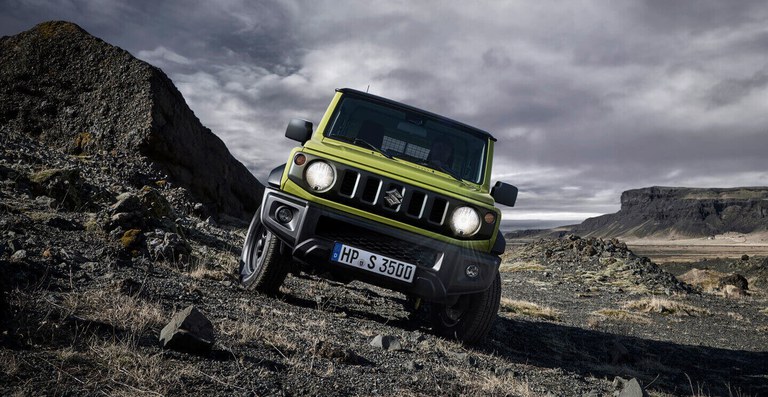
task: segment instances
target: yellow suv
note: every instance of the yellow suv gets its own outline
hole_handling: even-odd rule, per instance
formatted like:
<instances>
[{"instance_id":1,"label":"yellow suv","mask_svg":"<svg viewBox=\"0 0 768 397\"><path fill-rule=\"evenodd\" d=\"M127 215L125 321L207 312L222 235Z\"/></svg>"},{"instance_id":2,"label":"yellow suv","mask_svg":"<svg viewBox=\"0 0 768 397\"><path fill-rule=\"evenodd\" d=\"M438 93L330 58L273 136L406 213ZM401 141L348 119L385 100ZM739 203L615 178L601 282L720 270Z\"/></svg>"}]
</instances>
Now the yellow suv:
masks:
<instances>
[{"instance_id":1,"label":"yellow suv","mask_svg":"<svg viewBox=\"0 0 768 397\"><path fill-rule=\"evenodd\" d=\"M490 178L495 138L486 132L453 120L394 101L351 89L338 89L323 118L315 130L311 122L295 119L289 123L285 136L303 144L291 151L287 162L270 173L262 202L249 227L240 262L240 281L245 287L267 293L275 293L290 270L326 275L341 281L359 280L407 294L415 310L428 313L436 333L475 344L485 338L497 314L500 298L499 255L504 251L505 241L499 230L501 214L493 202L513 207L517 196L517 187L498 182L491 189Z\"/></svg>"}]
</instances>

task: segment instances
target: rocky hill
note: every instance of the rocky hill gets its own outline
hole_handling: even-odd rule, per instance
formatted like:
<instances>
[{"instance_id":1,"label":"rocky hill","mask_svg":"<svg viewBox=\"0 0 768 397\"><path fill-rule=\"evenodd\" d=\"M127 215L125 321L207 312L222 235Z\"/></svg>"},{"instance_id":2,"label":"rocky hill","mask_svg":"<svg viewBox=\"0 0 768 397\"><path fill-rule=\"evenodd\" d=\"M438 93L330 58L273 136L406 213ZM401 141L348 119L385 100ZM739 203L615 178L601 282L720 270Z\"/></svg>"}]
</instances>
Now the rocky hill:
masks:
<instances>
[{"instance_id":1,"label":"rocky hill","mask_svg":"<svg viewBox=\"0 0 768 397\"><path fill-rule=\"evenodd\" d=\"M713 188L649 187L625 191L621 196L621 208L619 212L588 219L574 228L573 232L584 235L606 237L658 237L673 236L704 237L730 232L748 233L768 230L768 187Z\"/></svg>"},{"instance_id":2,"label":"rocky hill","mask_svg":"<svg viewBox=\"0 0 768 397\"><path fill-rule=\"evenodd\" d=\"M130 185L138 187L150 184L165 183L186 188L210 213L223 213L242 218L248 218L258 205L262 187L247 169L231 156L223 142L199 122L169 78L159 69L135 58L127 52L92 36L75 24L64 22L45 22L15 36L0 38L0 135L23 134L71 155L94 159L107 158L116 160L116 169Z\"/></svg>"}]
</instances>

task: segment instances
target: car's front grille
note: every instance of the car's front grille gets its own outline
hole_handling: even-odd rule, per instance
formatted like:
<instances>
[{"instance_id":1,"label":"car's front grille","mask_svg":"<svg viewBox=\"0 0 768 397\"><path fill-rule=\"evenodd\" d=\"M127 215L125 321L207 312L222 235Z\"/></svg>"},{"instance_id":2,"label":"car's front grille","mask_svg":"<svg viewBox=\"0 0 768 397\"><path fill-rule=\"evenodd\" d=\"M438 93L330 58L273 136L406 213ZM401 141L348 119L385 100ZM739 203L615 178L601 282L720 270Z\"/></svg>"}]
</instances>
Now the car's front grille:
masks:
<instances>
[{"instance_id":1,"label":"car's front grille","mask_svg":"<svg viewBox=\"0 0 768 397\"><path fill-rule=\"evenodd\" d=\"M349 224L329 217L321 216L317 223L315 233L321 237L392 258L421 267L433 267L438 259L440 253L433 249L387 236L359 226Z\"/></svg>"},{"instance_id":2,"label":"car's front grille","mask_svg":"<svg viewBox=\"0 0 768 397\"><path fill-rule=\"evenodd\" d=\"M441 233L446 231L446 217L450 204L449 198L421 189L376 175L353 169L339 169L340 177L335 187L325 195L336 195L337 200L349 205L392 218L397 220Z\"/></svg>"}]
</instances>

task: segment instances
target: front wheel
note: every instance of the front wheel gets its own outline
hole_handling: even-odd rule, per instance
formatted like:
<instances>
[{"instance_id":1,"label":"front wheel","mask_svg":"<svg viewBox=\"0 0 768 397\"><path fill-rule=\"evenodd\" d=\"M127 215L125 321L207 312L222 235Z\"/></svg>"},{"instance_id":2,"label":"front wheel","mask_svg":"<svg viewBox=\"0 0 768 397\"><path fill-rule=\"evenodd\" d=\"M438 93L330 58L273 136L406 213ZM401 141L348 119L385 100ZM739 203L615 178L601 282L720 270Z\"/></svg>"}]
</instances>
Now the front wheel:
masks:
<instances>
[{"instance_id":1,"label":"front wheel","mask_svg":"<svg viewBox=\"0 0 768 397\"><path fill-rule=\"evenodd\" d=\"M240 282L246 289L255 290L268 294L276 294L286 277L289 269L289 258L281 254L280 249L281 242L265 227L260 218L260 207L253 218L246 237L240 261Z\"/></svg>"},{"instance_id":2,"label":"front wheel","mask_svg":"<svg viewBox=\"0 0 768 397\"><path fill-rule=\"evenodd\" d=\"M498 272L489 288L483 292L461 296L454 305L433 305L432 312L432 321L435 332L447 338L454 338L468 344L477 344L484 340L496 319L501 297L501 285L500 276Z\"/></svg>"}]
</instances>

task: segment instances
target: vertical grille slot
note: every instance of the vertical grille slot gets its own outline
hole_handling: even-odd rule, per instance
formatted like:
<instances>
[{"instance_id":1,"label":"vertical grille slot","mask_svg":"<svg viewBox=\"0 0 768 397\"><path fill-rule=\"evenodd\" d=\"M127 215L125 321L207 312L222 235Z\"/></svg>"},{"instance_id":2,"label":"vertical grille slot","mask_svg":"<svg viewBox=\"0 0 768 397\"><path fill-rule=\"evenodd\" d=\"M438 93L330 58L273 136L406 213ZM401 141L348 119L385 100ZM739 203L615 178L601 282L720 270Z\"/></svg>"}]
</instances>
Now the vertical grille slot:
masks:
<instances>
[{"instance_id":1,"label":"vertical grille slot","mask_svg":"<svg viewBox=\"0 0 768 397\"><path fill-rule=\"evenodd\" d=\"M433 201L428 220L433 223L442 225L444 223L447 212L448 206L448 202L444 199L437 197Z\"/></svg>"},{"instance_id":2,"label":"vertical grille slot","mask_svg":"<svg viewBox=\"0 0 768 397\"><path fill-rule=\"evenodd\" d=\"M381 190L382 181L380 179L372 177L368 177L366 181L363 190L361 200L362 201L369 204L376 204L378 200L379 194Z\"/></svg>"},{"instance_id":3,"label":"vertical grille slot","mask_svg":"<svg viewBox=\"0 0 768 397\"><path fill-rule=\"evenodd\" d=\"M343 196L350 197L354 197L357 189L360 178L360 174L357 172L348 170L344 173L339 190L339 194Z\"/></svg>"},{"instance_id":4,"label":"vertical grille slot","mask_svg":"<svg viewBox=\"0 0 768 397\"><path fill-rule=\"evenodd\" d=\"M426 206L427 196L424 192L418 191L412 191L411 197L407 207L406 212L409 215L417 218L421 218L424 212L425 206Z\"/></svg>"}]
</instances>

